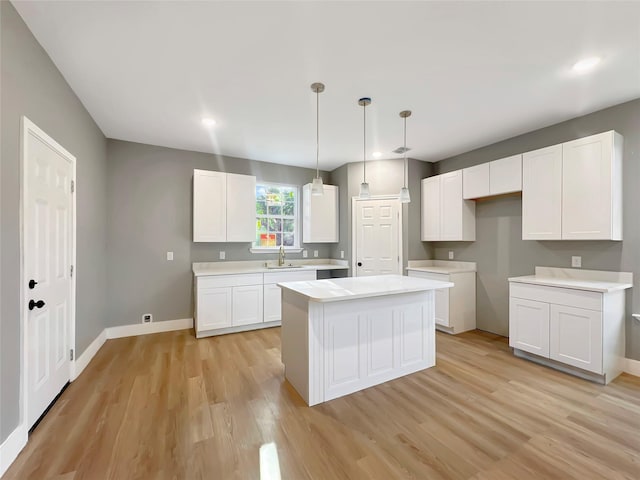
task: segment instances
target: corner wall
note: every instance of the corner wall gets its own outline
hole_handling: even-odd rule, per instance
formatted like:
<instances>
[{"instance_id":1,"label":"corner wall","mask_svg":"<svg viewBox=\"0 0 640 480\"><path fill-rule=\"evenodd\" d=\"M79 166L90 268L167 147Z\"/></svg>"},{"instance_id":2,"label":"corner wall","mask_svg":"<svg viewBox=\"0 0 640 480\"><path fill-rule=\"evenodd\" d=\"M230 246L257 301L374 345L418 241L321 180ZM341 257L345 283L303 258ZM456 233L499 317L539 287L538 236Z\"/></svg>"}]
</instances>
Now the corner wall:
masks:
<instances>
[{"instance_id":1,"label":"corner wall","mask_svg":"<svg viewBox=\"0 0 640 480\"><path fill-rule=\"evenodd\" d=\"M533 150L614 129L624 136L623 181L623 241L524 241L521 236L522 214L521 196L504 196L476 202L476 242L434 242L435 259L447 259L448 250L454 250L456 260L477 261L477 328L508 336L508 277L532 274L535 266L570 267L572 254L582 256L582 267L588 269L633 272L636 286L640 280L640 218L637 213L640 199L640 99L638 99L507 140L435 163L438 174ZM640 322L633 320L630 313L640 313L640 289L636 287L627 291L626 352L628 358L640 360Z\"/></svg>"},{"instance_id":2,"label":"corner wall","mask_svg":"<svg viewBox=\"0 0 640 480\"><path fill-rule=\"evenodd\" d=\"M1 189L0 205L1 235L0 376L0 444L17 427L20 420L21 321L20 274L20 124L22 115L26 116L77 158L77 295L76 354L80 355L105 327L106 257L106 139L59 71L31 33L11 3L3 0L0 4L0 51L1 115L0 132L1 154Z\"/></svg>"}]
</instances>

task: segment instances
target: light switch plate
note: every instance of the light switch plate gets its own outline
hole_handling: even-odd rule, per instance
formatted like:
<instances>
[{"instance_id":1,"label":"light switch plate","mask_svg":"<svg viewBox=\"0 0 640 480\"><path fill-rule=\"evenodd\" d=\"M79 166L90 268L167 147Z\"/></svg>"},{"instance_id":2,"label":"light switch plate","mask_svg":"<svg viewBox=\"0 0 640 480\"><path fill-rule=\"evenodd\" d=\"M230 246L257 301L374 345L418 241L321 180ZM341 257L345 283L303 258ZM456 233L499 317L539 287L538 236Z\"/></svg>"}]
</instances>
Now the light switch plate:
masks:
<instances>
[{"instance_id":1,"label":"light switch plate","mask_svg":"<svg viewBox=\"0 0 640 480\"><path fill-rule=\"evenodd\" d=\"M581 268L581 256L572 256L571 259L571 266L575 268Z\"/></svg>"},{"instance_id":2,"label":"light switch plate","mask_svg":"<svg viewBox=\"0 0 640 480\"><path fill-rule=\"evenodd\" d=\"M303 250L302 254L303 258L307 258L308 257L308 253L307 250Z\"/></svg>"},{"instance_id":3,"label":"light switch plate","mask_svg":"<svg viewBox=\"0 0 640 480\"><path fill-rule=\"evenodd\" d=\"M344 259L344 251L340 251L340 258L343 259Z\"/></svg>"},{"instance_id":4,"label":"light switch plate","mask_svg":"<svg viewBox=\"0 0 640 480\"><path fill-rule=\"evenodd\" d=\"M169 261L173 261L174 259L174 253L172 251L168 251L166 254L166 260Z\"/></svg>"},{"instance_id":5,"label":"light switch plate","mask_svg":"<svg viewBox=\"0 0 640 480\"><path fill-rule=\"evenodd\" d=\"M318 250L314 250L313 255L316 259L318 256Z\"/></svg>"},{"instance_id":6,"label":"light switch plate","mask_svg":"<svg viewBox=\"0 0 640 480\"><path fill-rule=\"evenodd\" d=\"M453 260L454 258L454 252L449 250L448 255L449 260Z\"/></svg>"},{"instance_id":7,"label":"light switch plate","mask_svg":"<svg viewBox=\"0 0 640 480\"><path fill-rule=\"evenodd\" d=\"M224 251L220 251L219 254L219 259L221 260L225 260L226 258L226 252Z\"/></svg>"}]
</instances>

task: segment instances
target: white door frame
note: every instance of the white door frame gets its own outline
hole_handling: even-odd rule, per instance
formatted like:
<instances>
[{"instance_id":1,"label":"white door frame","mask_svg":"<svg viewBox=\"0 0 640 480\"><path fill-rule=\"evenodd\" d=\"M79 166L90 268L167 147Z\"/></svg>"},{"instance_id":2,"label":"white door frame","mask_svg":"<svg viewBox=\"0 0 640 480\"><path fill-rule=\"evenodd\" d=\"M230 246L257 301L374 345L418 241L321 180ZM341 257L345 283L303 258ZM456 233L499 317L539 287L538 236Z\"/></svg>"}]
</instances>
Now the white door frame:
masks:
<instances>
[{"instance_id":1,"label":"white door frame","mask_svg":"<svg viewBox=\"0 0 640 480\"><path fill-rule=\"evenodd\" d=\"M20 330L22 350L21 358L22 362L20 379L21 383L20 388L21 403L20 416L20 425L25 431L29 428L27 424L28 393L28 372L29 372L27 343L28 293L26 286L25 265L25 209L27 201L27 182L25 172L28 149L28 136L32 133L70 162L72 169L72 180L75 191L76 183L76 158L25 116L21 117L20 168L20 182L21 186L20 213L20 298L22 303L20 311ZM71 279L71 294L69 322L69 344L76 357L75 338L76 314L76 238L77 234L76 225L76 194L73 192L71 209L72 235L70 245L70 262L74 269ZM71 373L73 361L70 362L69 380L73 379Z\"/></svg>"},{"instance_id":2,"label":"white door frame","mask_svg":"<svg viewBox=\"0 0 640 480\"><path fill-rule=\"evenodd\" d=\"M403 262L403 209L398 195L379 195L366 198L361 198L357 196L352 197L352 223L351 227L352 239L352 252L351 271L353 272L353 276L356 276L357 260L356 222L357 218L356 214L357 212L358 202L362 202L374 200L396 200L399 206L398 240L399 244L399 260L400 270L399 275L403 274L402 270Z\"/></svg>"}]
</instances>

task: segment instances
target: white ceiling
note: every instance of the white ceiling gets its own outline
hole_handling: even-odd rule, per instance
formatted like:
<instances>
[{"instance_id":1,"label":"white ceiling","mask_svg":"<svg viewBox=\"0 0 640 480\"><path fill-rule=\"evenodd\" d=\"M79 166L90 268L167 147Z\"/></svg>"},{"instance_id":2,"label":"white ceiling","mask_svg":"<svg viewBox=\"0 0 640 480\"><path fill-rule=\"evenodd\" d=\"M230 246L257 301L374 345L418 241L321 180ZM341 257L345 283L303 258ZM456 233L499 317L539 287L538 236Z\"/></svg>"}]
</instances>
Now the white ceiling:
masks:
<instances>
[{"instance_id":1,"label":"white ceiling","mask_svg":"<svg viewBox=\"0 0 640 480\"><path fill-rule=\"evenodd\" d=\"M636 2L292 2L57 2L12 2L107 137L300 166L315 166L315 96L310 89L311 82L324 81L327 90L321 95L321 169L330 169L362 158L362 109L356 99L369 95L374 101L368 109L368 152L383 151L383 158L399 157L390 152L402 144L401 109L414 111L408 122L408 144L411 158L433 161L625 101L640 97L640 3ZM600 55L602 64L592 75L573 75L570 67L582 57ZM200 125L203 114L214 117L219 123L211 132Z\"/></svg>"}]
</instances>

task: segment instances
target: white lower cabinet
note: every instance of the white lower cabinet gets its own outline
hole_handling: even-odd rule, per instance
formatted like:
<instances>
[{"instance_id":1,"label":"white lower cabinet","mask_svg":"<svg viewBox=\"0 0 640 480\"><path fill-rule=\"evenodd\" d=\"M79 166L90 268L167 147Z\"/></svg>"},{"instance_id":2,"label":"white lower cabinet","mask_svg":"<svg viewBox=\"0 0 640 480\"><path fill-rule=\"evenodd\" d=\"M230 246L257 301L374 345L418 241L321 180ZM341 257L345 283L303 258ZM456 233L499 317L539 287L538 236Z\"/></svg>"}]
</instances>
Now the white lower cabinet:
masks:
<instances>
[{"instance_id":1,"label":"white lower cabinet","mask_svg":"<svg viewBox=\"0 0 640 480\"><path fill-rule=\"evenodd\" d=\"M510 283L509 323L509 344L517 355L588 378L608 383L622 372L624 359L624 291L607 293L579 290L570 288Z\"/></svg>"},{"instance_id":2,"label":"white lower cabinet","mask_svg":"<svg viewBox=\"0 0 640 480\"><path fill-rule=\"evenodd\" d=\"M510 311L509 340L512 347L541 356L548 357L550 349L549 338L550 312L550 304L541 302L517 298L511 298L509 307Z\"/></svg>"},{"instance_id":3,"label":"white lower cabinet","mask_svg":"<svg viewBox=\"0 0 640 480\"><path fill-rule=\"evenodd\" d=\"M256 285L233 287L232 326L242 325L255 324L263 322L263 284Z\"/></svg>"},{"instance_id":4,"label":"white lower cabinet","mask_svg":"<svg viewBox=\"0 0 640 480\"><path fill-rule=\"evenodd\" d=\"M198 320L197 329L206 331L216 329L231 327L232 323L232 287L215 287L211 288L199 288L196 305L196 316Z\"/></svg>"},{"instance_id":5,"label":"white lower cabinet","mask_svg":"<svg viewBox=\"0 0 640 480\"><path fill-rule=\"evenodd\" d=\"M408 276L455 283L453 288L435 290L435 318L436 328L447 333L457 334L465 331L474 330L476 326L476 272L450 273L446 274L409 270Z\"/></svg>"},{"instance_id":6,"label":"white lower cabinet","mask_svg":"<svg viewBox=\"0 0 640 480\"><path fill-rule=\"evenodd\" d=\"M194 325L197 338L260 328L278 326L281 320L281 290L276 284L282 282L316 280L316 270L302 270L290 272L277 272L225 275L198 276L195 280L195 312Z\"/></svg>"}]
</instances>

